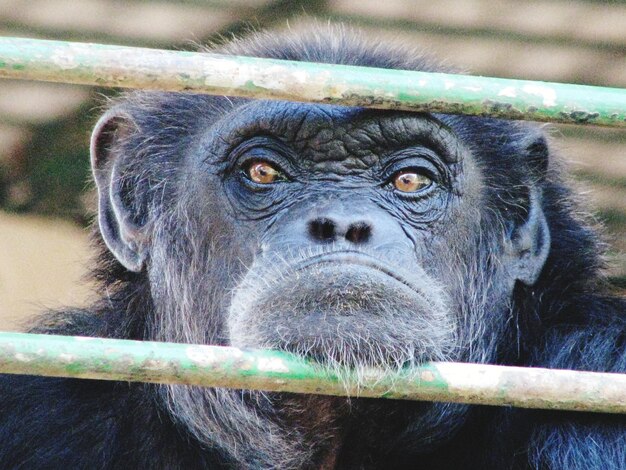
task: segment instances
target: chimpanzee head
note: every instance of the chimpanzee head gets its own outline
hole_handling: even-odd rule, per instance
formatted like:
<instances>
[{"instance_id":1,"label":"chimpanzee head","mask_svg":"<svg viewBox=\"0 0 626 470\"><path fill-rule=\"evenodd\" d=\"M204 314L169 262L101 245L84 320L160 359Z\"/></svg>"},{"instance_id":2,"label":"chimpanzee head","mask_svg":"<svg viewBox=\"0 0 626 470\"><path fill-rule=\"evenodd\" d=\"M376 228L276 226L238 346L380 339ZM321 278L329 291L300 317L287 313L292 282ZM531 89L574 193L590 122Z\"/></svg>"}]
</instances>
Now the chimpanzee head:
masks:
<instances>
[{"instance_id":1,"label":"chimpanzee head","mask_svg":"<svg viewBox=\"0 0 626 470\"><path fill-rule=\"evenodd\" d=\"M99 226L106 245L117 261L116 272L130 283L129 297L140 290L146 306L145 336L152 339L287 350L331 366L400 368L430 360L491 360L512 348L506 332L516 320L512 309L517 289L532 290L546 264L552 243L543 199L550 180L547 143L542 131L534 125L479 118L425 114L277 101L233 99L176 93L138 92L125 95L99 120L92 138L92 163L99 196ZM321 33L315 29L300 34L262 35L226 46L221 52L276 58L429 71L438 68L404 49L371 45L357 36L340 31ZM251 411L241 411L227 392L169 387L169 406L197 434L219 435L215 420L227 421L243 435L255 426ZM427 435L457 407L415 404L421 434ZM238 409L240 414L210 411L216 399ZM222 445L232 450L234 440Z\"/></svg>"}]
</instances>

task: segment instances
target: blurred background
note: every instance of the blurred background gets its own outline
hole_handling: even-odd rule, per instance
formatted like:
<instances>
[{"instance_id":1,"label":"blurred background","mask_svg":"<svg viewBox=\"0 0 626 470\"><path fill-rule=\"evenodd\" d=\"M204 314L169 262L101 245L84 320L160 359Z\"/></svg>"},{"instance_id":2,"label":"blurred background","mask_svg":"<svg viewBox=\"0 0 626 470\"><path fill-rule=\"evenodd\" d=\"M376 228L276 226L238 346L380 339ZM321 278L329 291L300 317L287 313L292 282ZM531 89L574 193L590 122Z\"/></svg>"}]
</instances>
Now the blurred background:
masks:
<instances>
[{"instance_id":1,"label":"blurred background","mask_svg":"<svg viewBox=\"0 0 626 470\"><path fill-rule=\"evenodd\" d=\"M297 27L299 22L316 18L355 25L375 37L395 37L422 48L473 74L621 87L626 87L626 3L621 0L307 0L183 0L165 1L131 0L0 0L0 35L193 50L193 43L220 42L234 35L247 35L254 29ZM86 303L91 295L89 285L82 280L91 263L88 237L93 201L89 180L88 145L90 130L98 116L103 97L116 93L112 90L66 85L0 80L0 329L19 329L27 317L44 309ZM604 225L609 248L610 278L617 291L626 287L626 131L574 126L554 126L555 143L569 163L578 190L588 196L593 213Z\"/></svg>"}]
</instances>

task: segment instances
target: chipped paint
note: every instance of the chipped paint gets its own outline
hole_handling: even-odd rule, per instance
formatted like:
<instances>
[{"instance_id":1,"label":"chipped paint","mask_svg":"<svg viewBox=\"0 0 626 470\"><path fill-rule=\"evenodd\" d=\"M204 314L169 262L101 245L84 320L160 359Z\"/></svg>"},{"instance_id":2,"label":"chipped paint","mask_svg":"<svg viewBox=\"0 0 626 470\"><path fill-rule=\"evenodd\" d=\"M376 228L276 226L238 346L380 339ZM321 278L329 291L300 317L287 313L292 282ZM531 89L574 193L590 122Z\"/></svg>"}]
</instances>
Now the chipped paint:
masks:
<instances>
[{"instance_id":1,"label":"chipped paint","mask_svg":"<svg viewBox=\"0 0 626 470\"><path fill-rule=\"evenodd\" d=\"M73 362L76 358L73 355L62 353L58 356L61 362L69 363Z\"/></svg>"},{"instance_id":2,"label":"chipped paint","mask_svg":"<svg viewBox=\"0 0 626 470\"><path fill-rule=\"evenodd\" d=\"M460 383L464 384L465 388L471 388L472 390L491 389L499 388L499 385L502 380L501 371L500 369L487 370L478 368L465 367L465 364L459 363L448 363L438 368L443 380L449 383L449 378L453 377Z\"/></svg>"},{"instance_id":3,"label":"chipped paint","mask_svg":"<svg viewBox=\"0 0 626 470\"><path fill-rule=\"evenodd\" d=\"M16 353L15 356L14 356L17 361L24 362L29 362L33 359L32 358L24 354L20 353Z\"/></svg>"},{"instance_id":4,"label":"chipped paint","mask_svg":"<svg viewBox=\"0 0 626 470\"><path fill-rule=\"evenodd\" d=\"M517 96L517 91L515 87L509 86L511 87L506 87L501 90L498 94L498 96L500 96L512 98L516 98Z\"/></svg>"},{"instance_id":5,"label":"chipped paint","mask_svg":"<svg viewBox=\"0 0 626 470\"><path fill-rule=\"evenodd\" d=\"M259 358L257 365L259 371L268 372L289 372L289 369L281 359L277 358Z\"/></svg>"},{"instance_id":6,"label":"chipped paint","mask_svg":"<svg viewBox=\"0 0 626 470\"><path fill-rule=\"evenodd\" d=\"M198 365L205 367L213 365L217 360L214 349L210 347L200 345L198 346L190 346L186 348L186 356Z\"/></svg>"},{"instance_id":7,"label":"chipped paint","mask_svg":"<svg viewBox=\"0 0 626 470\"><path fill-rule=\"evenodd\" d=\"M547 107L552 107L556 106L557 95L555 90L553 88L539 84L527 84L522 87L522 91L528 94L538 96L542 98L543 105Z\"/></svg>"},{"instance_id":8,"label":"chipped paint","mask_svg":"<svg viewBox=\"0 0 626 470\"><path fill-rule=\"evenodd\" d=\"M429 382L433 382L435 379L435 377L432 371L422 371L419 376L422 381Z\"/></svg>"},{"instance_id":9,"label":"chipped paint","mask_svg":"<svg viewBox=\"0 0 626 470\"><path fill-rule=\"evenodd\" d=\"M292 76L297 83L300 83L305 84L309 82L309 75L307 72L300 70L295 70L292 75Z\"/></svg>"},{"instance_id":10,"label":"chipped paint","mask_svg":"<svg viewBox=\"0 0 626 470\"><path fill-rule=\"evenodd\" d=\"M62 71L73 69L78 67L80 65L76 61L75 56L71 54L64 51L57 51L49 57L53 64L57 65ZM27 67L23 64L20 65L23 65L23 70Z\"/></svg>"}]
</instances>

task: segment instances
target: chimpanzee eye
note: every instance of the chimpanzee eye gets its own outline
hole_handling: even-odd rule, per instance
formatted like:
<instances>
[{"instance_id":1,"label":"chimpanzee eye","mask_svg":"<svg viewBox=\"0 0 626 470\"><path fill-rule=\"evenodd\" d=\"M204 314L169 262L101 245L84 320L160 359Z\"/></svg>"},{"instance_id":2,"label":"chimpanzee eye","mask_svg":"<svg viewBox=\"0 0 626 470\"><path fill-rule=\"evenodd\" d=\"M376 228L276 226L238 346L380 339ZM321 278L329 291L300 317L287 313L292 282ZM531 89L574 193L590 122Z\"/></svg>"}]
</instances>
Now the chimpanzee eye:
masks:
<instances>
[{"instance_id":1,"label":"chimpanzee eye","mask_svg":"<svg viewBox=\"0 0 626 470\"><path fill-rule=\"evenodd\" d=\"M272 164L266 161L253 161L248 164L245 169L245 173L248 179L258 184L270 184L285 179L283 173L272 165Z\"/></svg>"},{"instance_id":2,"label":"chimpanzee eye","mask_svg":"<svg viewBox=\"0 0 626 470\"><path fill-rule=\"evenodd\" d=\"M429 177L412 169L408 169L397 172L392 178L392 183L395 188L401 192L410 193L418 192L429 187L433 182Z\"/></svg>"}]
</instances>

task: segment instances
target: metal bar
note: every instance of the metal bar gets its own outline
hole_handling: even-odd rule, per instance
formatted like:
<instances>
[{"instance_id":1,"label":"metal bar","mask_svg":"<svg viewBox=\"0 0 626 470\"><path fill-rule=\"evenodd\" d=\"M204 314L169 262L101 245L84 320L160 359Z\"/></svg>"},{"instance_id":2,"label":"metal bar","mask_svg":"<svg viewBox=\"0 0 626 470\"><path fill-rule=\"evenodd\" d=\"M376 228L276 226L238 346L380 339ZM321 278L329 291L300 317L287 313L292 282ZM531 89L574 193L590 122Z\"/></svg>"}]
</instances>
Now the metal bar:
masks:
<instances>
[{"instance_id":1,"label":"metal bar","mask_svg":"<svg viewBox=\"0 0 626 470\"><path fill-rule=\"evenodd\" d=\"M454 402L493 405L510 405L519 407L618 413L626 413L626 374L602 373L455 363L430 363L394 374L375 369L355 373L347 371L340 377L318 365L281 351L249 350L227 347L16 333L0 333L0 372L8 373L91 379L177 384L344 396Z\"/></svg>"},{"instance_id":2,"label":"metal bar","mask_svg":"<svg viewBox=\"0 0 626 470\"><path fill-rule=\"evenodd\" d=\"M490 116L499 118L624 127L626 123L626 89L611 88L447 74L286 61L214 54L15 38L0 38L0 77L128 88L140 88L246 97L260 99L275 99L414 111Z\"/></svg>"}]
</instances>

